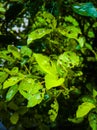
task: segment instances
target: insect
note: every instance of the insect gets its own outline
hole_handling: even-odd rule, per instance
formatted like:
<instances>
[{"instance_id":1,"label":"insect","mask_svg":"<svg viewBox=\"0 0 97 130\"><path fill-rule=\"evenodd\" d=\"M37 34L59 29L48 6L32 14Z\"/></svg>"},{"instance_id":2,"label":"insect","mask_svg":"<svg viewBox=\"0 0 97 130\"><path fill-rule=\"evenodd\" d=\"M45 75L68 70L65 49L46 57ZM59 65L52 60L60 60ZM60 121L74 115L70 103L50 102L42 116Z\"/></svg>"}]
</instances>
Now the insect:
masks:
<instances>
[{"instance_id":1,"label":"insect","mask_svg":"<svg viewBox=\"0 0 97 130\"><path fill-rule=\"evenodd\" d=\"M86 2L88 3L83 3L73 4L72 8L74 11L76 13L80 15L87 16L94 18L97 18L97 10L91 2Z\"/></svg>"}]
</instances>

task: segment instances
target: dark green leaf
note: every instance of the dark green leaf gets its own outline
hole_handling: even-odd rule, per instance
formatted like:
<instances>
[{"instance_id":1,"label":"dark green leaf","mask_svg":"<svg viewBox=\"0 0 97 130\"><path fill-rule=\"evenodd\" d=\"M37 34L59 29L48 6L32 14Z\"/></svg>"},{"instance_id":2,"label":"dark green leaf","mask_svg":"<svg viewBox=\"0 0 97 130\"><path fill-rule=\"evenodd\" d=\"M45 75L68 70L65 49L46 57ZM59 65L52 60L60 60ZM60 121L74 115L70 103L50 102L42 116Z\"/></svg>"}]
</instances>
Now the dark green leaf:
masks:
<instances>
[{"instance_id":1,"label":"dark green leaf","mask_svg":"<svg viewBox=\"0 0 97 130\"><path fill-rule=\"evenodd\" d=\"M95 113L90 113L88 117L89 124L92 129L93 130L97 130L97 114L96 113L94 114Z\"/></svg>"}]
</instances>

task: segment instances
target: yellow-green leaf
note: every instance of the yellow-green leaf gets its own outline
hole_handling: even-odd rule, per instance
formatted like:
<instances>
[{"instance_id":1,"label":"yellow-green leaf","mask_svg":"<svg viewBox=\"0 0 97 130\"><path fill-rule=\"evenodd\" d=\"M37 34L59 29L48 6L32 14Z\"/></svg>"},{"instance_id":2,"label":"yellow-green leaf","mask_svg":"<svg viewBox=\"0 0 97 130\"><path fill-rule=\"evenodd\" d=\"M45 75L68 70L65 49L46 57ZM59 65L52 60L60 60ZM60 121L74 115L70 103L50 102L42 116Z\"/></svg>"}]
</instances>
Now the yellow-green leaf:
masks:
<instances>
[{"instance_id":1,"label":"yellow-green leaf","mask_svg":"<svg viewBox=\"0 0 97 130\"><path fill-rule=\"evenodd\" d=\"M12 114L10 118L11 123L15 125L15 123L16 125L19 119L19 117L18 112L17 114L16 112Z\"/></svg>"},{"instance_id":2,"label":"yellow-green leaf","mask_svg":"<svg viewBox=\"0 0 97 130\"><path fill-rule=\"evenodd\" d=\"M3 83L5 81L8 76L9 75L5 72L2 72L1 70L0 75L0 83Z\"/></svg>"},{"instance_id":3,"label":"yellow-green leaf","mask_svg":"<svg viewBox=\"0 0 97 130\"><path fill-rule=\"evenodd\" d=\"M35 19L33 20L35 21L33 25L32 24L32 29L36 29L42 27L44 27L48 29L52 29L56 28L57 24L57 22L55 18L51 13L44 11L39 11L36 15Z\"/></svg>"},{"instance_id":4,"label":"yellow-green leaf","mask_svg":"<svg viewBox=\"0 0 97 130\"><path fill-rule=\"evenodd\" d=\"M2 12L2 14L6 12L5 8L4 8L2 3L0 3L0 15Z\"/></svg>"},{"instance_id":5,"label":"yellow-green leaf","mask_svg":"<svg viewBox=\"0 0 97 130\"><path fill-rule=\"evenodd\" d=\"M50 33L51 33L52 29L40 28L41 29L36 29L36 30L31 32L28 36L27 43L28 45L33 42L33 41L41 38Z\"/></svg>"},{"instance_id":6,"label":"yellow-green leaf","mask_svg":"<svg viewBox=\"0 0 97 130\"><path fill-rule=\"evenodd\" d=\"M19 68L17 67L13 67L11 71L10 72L11 75L17 75L19 71Z\"/></svg>"},{"instance_id":7,"label":"yellow-green leaf","mask_svg":"<svg viewBox=\"0 0 97 130\"><path fill-rule=\"evenodd\" d=\"M51 89L52 87L56 87L62 85L64 81L64 78L59 78L59 79L55 76L53 76L49 74L48 73L45 77L45 83L47 90Z\"/></svg>"},{"instance_id":8,"label":"yellow-green leaf","mask_svg":"<svg viewBox=\"0 0 97 130\"><path fill-rule=\"evenodd\" d=\"M64 18L66 22L70 22L71 23L75 26L78 26L80 24L75 20L77 19L73 18L70 14L69 16L65 16Z\"/></svg>"},{"instance_id":9,"label":"yellow-green leaf","mask_svg":"<svg viewBox=\"0 0 97 130\"><path fill-rule=\"evenodd\" d=\"M85 119L82 117L80 118L68 118L68 121L72 122L76 124L82 123L81 122Z\"/></svg>"},{"instance_id":10,"label":"yellow-green leaf","mask_svg":"<svg viewBox=\"0 0 97 130\"><path fill-rule=\"evenodd\" d=\"M5 89L16 84L20 81L24 79L24 76L16 76L9 78L5 81L3 85L3 89Z\"/></svg>"},{"instance_id":11,"label":"yellow-green leaf","mask_svg":"<svg viewBox=\"0 0 97 130\"><path fill-rule=\"evenodd\" d=\"M11 52L15 58L20 59L21 57L21 56L18 50L15 46L9 45L8 46L8 52Z\"/></svg>"},{"instance_id":12,"label":"yellow-green leaf","mask_svg":"<svg viewBox=\"0 0 97 130\"><path fill-rule=\"evenodd\" d=\"M20 51L22 56L24 57L25 56L29 56L29 58L32 54L32 50L26 46L22 46L21 51Z\"/></svg>"},{"instance_id":13,"label":"yellow-green leaf","mask_svg":"<svg viewBox=\"0 0 97 130\"><path fill-rule=\"evenodd\" d=\"M76 118L78 118L83 117L89 113L89 110L90 112L93 108L97 107L95 105L89 102L86 102L82 103L82 104L78 106L78 108L76 112Z\"/></svg>"},{"instance_id":14,"label":"yellow-green leaf","mask_svg":"<svg viewBox=\"0 0 97 130\"><path fill-rule=\"evenodd\" d=\"M57 73L56 65L50 60L50 58L41 54L34 54L34 56L36 60L40 67L43 71L52 75L56 75Z\"/></svg>"},{"instance_id":15,"label":"yellow-green leaf","mask_svg":"<svg viewBox=\"0 0 97 130\"><path fill-rule=\"evenodd\" d=\"M28 104L27 107L33 107L40 103L43 99L44 97L44 93L39 93L41 92L37 93L31 96L32 97L28 100Z\"/></svg>"},{"instance_id":16,"label":"yellow-green leaf","mask_svg":"<svg viewBox=\"0 0 97 130\"><path fill-rule=\"evenodd\" d=\"M32 94L32 95L40 91L39 90L41 90L42 89L42 85L40 83L36 83L35 80L31 78L25 78L24 80L21 81L19 85L19 91L21 94L27 95L25 93ZM26 98L28 98L28 96ZM23 92L24 91L24 93ZM25 96L24 96L25 97Z\"/></svg>"}]
</instances>

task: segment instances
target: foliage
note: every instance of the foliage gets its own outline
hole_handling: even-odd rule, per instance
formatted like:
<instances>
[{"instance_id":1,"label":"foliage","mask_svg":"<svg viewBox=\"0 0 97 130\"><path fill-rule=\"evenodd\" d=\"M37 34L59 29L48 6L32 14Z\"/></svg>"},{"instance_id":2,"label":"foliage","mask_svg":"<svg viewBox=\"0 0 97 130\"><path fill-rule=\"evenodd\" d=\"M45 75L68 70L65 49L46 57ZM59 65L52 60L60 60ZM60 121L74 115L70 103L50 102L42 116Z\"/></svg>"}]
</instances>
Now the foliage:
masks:
<instances>
[{"instance_id":1,"label":"foliage","mask_svg":"<svg viewBox=\"0 0 97 130\"><path fill-rule=\"evenodd\" d=\"M78 10L74 9L74 11L71 15L68 5L72 7L73 2L73 8L79 6L79 11L78 14L85 16L90 16L94 18L94 14L85 14L89 12L85 10L89 8L94 4L90 3L84 3L78 4L71 1L65 1L61 0L60 2L54 0L49 2L48 0L39 2L34 2L23 0L11 0L6 2L2 0L0 3L0 19L3 24L0 24L0 42L1 46L0 51L0 117L7 128L19 130L20 129L35 129L40 130L49 129L61 129L63 126L63 129L74 129L69 125L71 124L78 129L88 129L97 130L97 90L96 86L97 68L97 48L94 44L96 43L97 23L94 19L85 19L84 20L82 16L78 17L76 13ZM65 6L68 7L64 15L62 10ZM50 4L52 4L52 9L51 11L46 7ZM16 11L15 15L10 16L10 14L13 10L17 10ZM38 4L38 5L33 12L31 8ZM86 12L80 12L83 7ZM82 127L84 123L86 126ZM19 7L19 10L15 9Z\"/></svg>"},{"instance_id":2,"label":"foliage","mask_svg":"<svg viewBox=\"0 0 97 130\"><path fill-rule=\"evenodd\" d=\"M85 16L89 16L95 18L97 18L97 13L96 9L91 2L86 2L88 3L82 3L78 5L79 4L76 5L75 3L73 6L74 11L79 14Z\"/></svg>"}]
</instances>

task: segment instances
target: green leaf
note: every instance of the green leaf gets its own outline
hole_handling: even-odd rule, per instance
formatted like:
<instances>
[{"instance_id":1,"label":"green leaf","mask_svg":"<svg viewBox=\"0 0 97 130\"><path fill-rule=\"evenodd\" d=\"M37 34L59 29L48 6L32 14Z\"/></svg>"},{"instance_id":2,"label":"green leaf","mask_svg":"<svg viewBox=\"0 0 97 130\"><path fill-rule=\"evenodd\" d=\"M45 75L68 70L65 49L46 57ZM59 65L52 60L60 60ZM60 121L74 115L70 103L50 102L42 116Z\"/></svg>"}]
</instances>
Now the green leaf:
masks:
<instances>
[{"instance_id":1,"label":"green leaf","mask_svg":"<svg viewBox=\"0 0 97 130\"><path fill-rule=\"evenodd\" d=\"M66 22L70 22L71 23L75 26L78 26L80 24L75 20L77 19L73 18L70 14L69 16L65 16L65 18L64 18Z\"/></svg>"},{"instance_id":2,"label":"green leaf","mask_svg":"<svg viewBox=\"0 0 97 130\"><path fill-rule=\"evenodd\" d=\"M95 38L95 34L92 29L90 30L89 30L87 35L88 35L89 38Z\"/></svg>"},{"instance_id":3,"label":"green leaf","mask_svg":"<svg viewBox=\"0 0 97 130\"><path fill-rule=\"evenodd\" d=\"M5 89L16 84L20 81L24 79L24 76L16 76L9 78L5 81L3 85L3 89Z\"/></svg>"},{"instance_id":4,"label":"green leaf","mask_svg":"<svg viewBox=\"0 0 97 130\"><path fill-rule=\"evenodd\" d=\"M89 102L93 104L95 104L96 103L93 97L89 96L90 95L86 95L82 97L82 102Z\"/></svg>"},{"instance_id":5,"label":"green leaf","mask_svg":"<svg viewBox=\"0 0 97 130\"><path fill-rule=\"evenodd\" d=\"M31 32L28 36L27 43L28 45L32 43L33 41L41 38L50 33L51 33L52 29L40 28L41 29L36 29L36 30Z\"/></svg>"},{"instance_id":6,"label":"green leaf","mask_svg":"<svg viewBox=\"0 0 97 130\"><path fill-rule=\"evenodd\" d=\"M21 62L21 66L23 66L28 62L29 58L28 57L24 57L22 58L20 64Z\"/></svg>"},{"instance_id":7,"label":"green leaf","mask_svg":"<svg viewBox=\"0 0 97 130\"><path fill-rule=\"evenodd\" d=\"M82 117L80 118L68 118L68 121L72 122L76 124L82 123L81 122L85 119Z\"/></svg>"},{"instance_id":8,"label":"green leaf","mask_svg":"<svg viewBox=\"0 0 97 130\"><path fill-rule=\"evenodd\" d=\"M0 75L0 83L2 83L7 79L8 75L6 72L2 72L1 70Z\"/></svg>"},{"instance_id":9,"label":"green leaf","mask_svg":"<svg viewBox=\"0 0 97 130\"><path fill-rule=\"evenodd\" d=\"M15 95L18 91L18 85L14 85L10 87L6 95L6 101L10 101Z\"/></svg>"},{"instance_id":10,"label":"green leaf","mask_svg":"<svg viewBox=\"0 0 97 130\"><path fill-rule=\"evenodd\" d=\"M93 108L97 107L95 105L89 102L86 102L82 103L82 104L78 106L78 108L76 112L76 118L80 118L83 117L89 113L89 110L90 112Z\"/></svg>"},{"instance_id":11,"label":"green leaf","mask_svg":"<svg viewBox=\"0 0 97 130\"><path fill-rule=\"evenodd\" d=\"M57 63L57 64L62 66L66 71L67 69L68 68L73 68L74 66L78 66L79 64L79 56L76 55L76 53L70 51L66 51L68 52L65 52L59 56Z\"/></svg>"},{"instance_id":12,"label":"green leaf","mask_svg":"<svg viewBox=\"0 0 97 130\"><path fill-rule=\"evenodd\" d=\"M11 45L8 45L8 52L11 52L15 58L20 59L21 57L21 56L18 50L15 46Z\"/></svg>"},{"instance_id":13,"label":"green leaf","mask_svg":"<svg viewBox=\"0 0 97 130\"><path fill-rule=\"evenodd\" d=\"M84 47L85 42L85 38L84 37L80 37L76 39L78 42L81 48Z\"/></svg>"},{"instance_id":14,"label":"green leaf","mask_svg":"<svg viewBox=\"0 0 97 130\"><path fill-rule=\"evenodd\" d=\"M35 19L33 20L35 21L33 25L32 24L32 29L40 28L43 27L44 29L44 27L48 29L52 29L56 28L57 22L55 18L51 13L44 11L39 11L36 15Z\"/></svg>"},{"instance_id":15,"label":"green leaf","mask_svg":"<svg viewBox=\"0 0 97 130\"><path fill-rule=\"evenodd\" d=\"M97 96L97 92L93 87L93 98L96 98Z\"/></svg>"},{"instance_id":16,"label":"green leaf","mask_svg":"<svg viewBox=\"0 0 97 130\"><path fill-rule=\"evenodd\" d=\"M91 44L87 43L85 43L85 47L90 50L92 51L93 49Z\"/></svg>"},{"instance_id":17,"label":"green leaf","mask_svg":"<svg viewBox=\"0 0 97 130\"><path fill-rule=\"evenodd\" d=\"M58 27L57 30L60 34L69 38L73 38L77 40L78 36L78 34L81 34L81 32L80 28L73 26L68 26L64 28L60 27Z\"/></svg>"},{"instance_id":18,"label":"green leaf","mask_svg":"<svg viewBox=\"0 0 97 130\"><path fill-rule=\"evenodd\" d=\"M97 130L97 114L95 113L90 113L88 117L89 124L92 129L93 130Z\"/></svg>"},{"instance_id":19,"label":"green leaf","mask_svg":"<svg viewBox=\"0 0 97 130\"><path fill-rule=\"evenodd\" d=\"M38 92L40 93L37 93L31 96L29 100L28 99L28 103L27 107L33 107L40 103L44 98L44 93Z\"/></svg>"},{"instance_id":20,"label":"green leaf","mask_svg":"<svg viewBox=\"0 0 97 130\"><path fill-rule=\"evenodd\" d=\"M40 92L38 91L42 89L42 85L39 83L38 82L36 83L34 79L30 78L26 78L20 82L19 87L19 93L20 91L21 95L22 93L25 98L24 94L25 92L26 93L29 95L30 93L32 95L38 92ZM28 99L29 99L29 96L25 97ZM22 92L24 91L24 93ZM27 94L25 94L25 95L26 95Z\"/></svg>"},{"instance_id":21,"label":"green leaf","mask_svg":"<svg viewBox=\"0 0 97 130\"><path fill-rule=\"evenodd\" d=\"M4 8L2 3L0 3L0 14L3 13L5 13L6 12L5 8Z\"/></svg>"},{"instance_id":22,"label":"green leaf","mask_svg":"<svg viewBox=\"0 0 97 130\"><path fill-rule=\"evenodd\" d=\"M50 61L49 57L45 56L41 54L34 54L34 56L36 60L40 67L43 71L52 75L56 75L57 74L56 65L51 61Z\"/></svg>"},{"instance_id":23,"label":"green leaf","mask_svg":"<svg viewBox=\"0 0 97 130\"><path fill-rule=\"evenodd\" d=\"M51 89L52 87L56 87L62 85L64 81L64 78L59 78L59 79L55 76L53 76L49 74L48 73L45 77L45 83L47 90Z\"/></svg>"},{"instance_id":24,"label":"green leaf","mask_svg":"<svg viewBox=\"0 0 97 130\"><path fill-rule=\"evenodd\" d=\"M56 117L57 117L59 108L59 104L58 104L57 100L53 100L55 101L51 104L51 108L48 112L49 116L50 116L50 120L53 121L55 121Z\"/></svg>"},{"instance_id":25,"label":"green leaf","mask_svg":"<svg viewBox=\"0 0 97 130\"><path fill-rule=\"evenodd\" d=\"M6 55L10 52L6 51L0 51L0 58L10 62L11 63L12 63L16 60L12 59L14 58L9 55Z\"/></svg>"},{"instance_id":26,"label":"green leaf","mask_svg":"<svg viewBox=\"0 0 97 130\"><path fill-rule=\"evenodd\" d=\"M11 71L10 72L11 75L18 75L19 71L19 68L17 67L13 67Z\"/></svg>"},{"instance_id":27,"label":"green leaf","mask_svg":"<svg viewBox=\"0 0 97 130\"><path fill-rule=\"evenodd\" d=\"M36 83L34 79L28 78L26 78L22 81L21 82L19 86L19 90L20 94L24 96L28 101L28 103L27 107L33 107L38 104L42 101L44 96L44 92L40 92L40 90L44 89L43 88L41 84L40 83Z\"/></svg>"},{"instance_id":28,"label":"green leaf","mask_svg":"<svg viewBox=\"0 0 97 130\"><path fill-rule=\"evenodd\" d=\"M67 34L65 35L69 38L73 38L75 39L79 36L77 35L82 33L81 32L80 28L72 26L67 26L66 30L67 28Z\"/></svg>"},{"instance_id":29,"label":"green leaf","mask_svg":"<svg viewBox=\"0 0 97 130\"><path fill-rule=\"evenodd\" d=\"M12 114L10 118L10 120L13 125L17 124L17 123L19 119L19 114L15 112L15 113Z\"/></svg>"},{"instance_id":30,"label":"green leaf","mask_svg":"<svg viewBox=\"0 0 97 130\"><path fill-rule=\"evenodd\" d=\"M24 57L25 56L29 56L29 58L32 54L32 50L26 46L22 46L21 51L20 51L22 56Z\"/></svg>"},{"instance_id":31,"label":"green leaf","mask_svg":"<svg viewBox=\"0 0 97 130\"><path fill-rule=\"evenodd\" d=\"M72 5L72 7L74 11L75 12L80 15L87 16L89 16L93 18L97 18L97 11L92 2L86 2L84 3L76 3Z\"/></svg>"}]
</instances>

